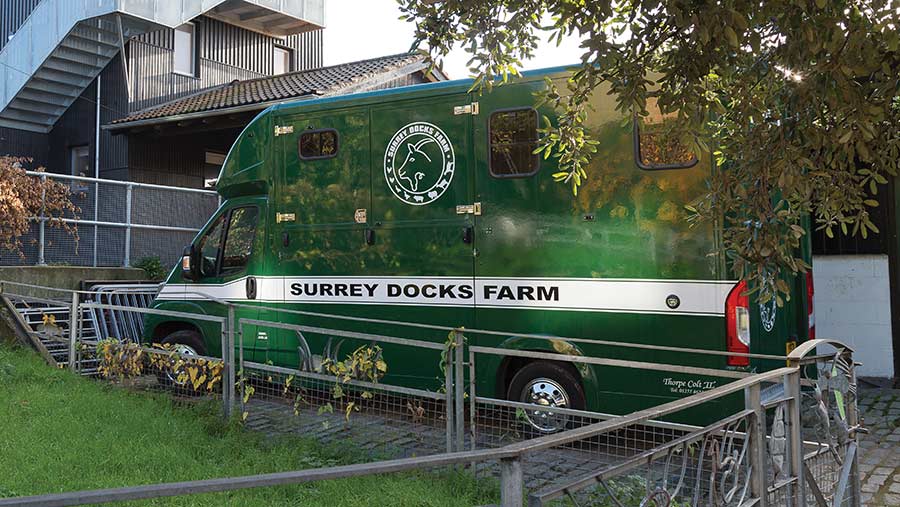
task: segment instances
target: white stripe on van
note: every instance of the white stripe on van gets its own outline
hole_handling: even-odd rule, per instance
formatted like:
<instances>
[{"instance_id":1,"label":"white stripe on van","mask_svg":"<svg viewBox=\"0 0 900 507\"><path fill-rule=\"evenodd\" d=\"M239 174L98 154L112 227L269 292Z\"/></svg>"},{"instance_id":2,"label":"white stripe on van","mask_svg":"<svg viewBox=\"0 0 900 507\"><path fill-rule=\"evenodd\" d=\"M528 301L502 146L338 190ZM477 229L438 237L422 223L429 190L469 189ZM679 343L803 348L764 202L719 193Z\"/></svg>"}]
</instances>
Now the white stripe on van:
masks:
<instances>
[{"instance_id":1,"label":"white stripe on van","mask_svg":"<svg viewBox=\"0 0 900 507\"><path fill-rule=\"evenodd\" d=\"M724 316L725 300L736 281L558 278L370 277L256 277L257 301L263 302L445 306L491 308L509 308L714 316ZM246 301L246 277L224 284L166 284L157 299L170 300L200 300L205 295L230 301Z\"/></svg>"}]
</instances>

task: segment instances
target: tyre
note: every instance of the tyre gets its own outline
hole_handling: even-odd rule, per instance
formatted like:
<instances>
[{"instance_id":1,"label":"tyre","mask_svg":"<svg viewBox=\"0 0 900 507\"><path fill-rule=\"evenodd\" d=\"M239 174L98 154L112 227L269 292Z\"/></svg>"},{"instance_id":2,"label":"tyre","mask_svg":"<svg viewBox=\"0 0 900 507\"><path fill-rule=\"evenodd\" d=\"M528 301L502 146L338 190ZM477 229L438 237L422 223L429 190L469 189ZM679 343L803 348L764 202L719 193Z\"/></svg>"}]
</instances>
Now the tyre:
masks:
<instances>
[{"instance_id":1,"label":"tyre","mask_svg":"<svg viewBox=\"0 0 900 507\"><path fill-rule=\"evenodd\" d=\"M507 399L549 408L555 407L581 410L585 408L585 394L577 374L569 367L561 363L546 361L536 361L526 365L515 373L507 389ZM548 434L563 430L567 427L570 417L550 410L536 410L522 410L517 412L527 425L538 432Z\"/></svg>"},{"instance_id":2,"label":"tyre","mask_svg":"<svg viewBox=\"0 0 900 507\"><path fill-rule=\"evenodd\" d=\"M206 355L206 349L198 332L189 330L180 330L172 333L165 337L160 343L164 345L171 345L173 350L183 356L187 356ZM192 395L201 394L194 390L189 381L179 382L178 378L181 374L183 369L174 369L175 363L173 360L171 367L157 372L157 377L159 384L179 394L188 395Z\"/></svg>"}]
</instances>

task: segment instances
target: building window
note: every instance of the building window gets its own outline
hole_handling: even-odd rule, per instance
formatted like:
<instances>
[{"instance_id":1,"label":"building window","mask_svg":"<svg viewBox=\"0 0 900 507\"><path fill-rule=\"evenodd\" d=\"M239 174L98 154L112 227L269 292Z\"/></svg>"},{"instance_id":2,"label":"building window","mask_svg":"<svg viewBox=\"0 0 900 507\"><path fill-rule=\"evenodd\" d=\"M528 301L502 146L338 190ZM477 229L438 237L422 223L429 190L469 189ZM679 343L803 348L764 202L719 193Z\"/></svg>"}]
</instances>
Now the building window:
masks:
<instances>
[{"instance_id":1,"label":"building window","mask_svg":"<svg viewBox=\"0 0 900 507\"><path fill-rule=\"evenodd\" d=\"M205 151L204 175L204 188L215 188L219 174L224 163L226 155L223 153L212 151Z\"/></svg>"},{"instance_id":2,"label":"building window","mask_svg":"<svg viewBox=\"0 0 900 507\"><path fill-rule=\"evenodd\" d=\"M337 155L339 139L337 131L332 129L324 130L312 130L304 132L300 135L299 142L299 155L301 159L306 160L329 158Z\"/></svg>"},{"instance_id":3,"label":"building window","mask_svg":"<svg viewBox=\"0 0 900 507\"><path fill-rule=\"evenodd\" d=\"M636 164L643 170L655 170L689 168L697 164L698 160L694 152L679 140L678 133L673 128L674 113L662 114L657 105L655 98L648 98L647 103L647 110L650 114L645 117L636 116L634 122L634 148Z\"/></svg>"},{"instance_id":4,"label":"building window","mask_svg":"<svg viewBox=\"0 0 900 507\"><path fill-rule=\"evenodd\" d=\"M194 76L196 75L196 29L194 24L187 23L174 29L174 69L176 73Z\"/></svg>"},{"instance_id":5,"label":"building window","mask_svg":"<svg viewBox=\"0 0 900 507\"><path fill-rule=\"evenodd\" d=\"M70 148L70 169L72 175L79 176L92 177L93 175L91 169L91 159L89 146L83 145Z\"/></svg>"},{"instance_id":6,"label":"building window","mask_svg":"<svg viewBox=\"0 0 900 507\"><path fill-rule=\"evenodd\" d=\"M489 167L491 175L497 177L527 177L537 173L540 166L540 158L534 152L538 145L538 120L537 111L531 108L493 112L490 118L490 160Z\"/></svg>"},{"instance_id":7,"label":"building window","mask_svg":"<svg viewBox=\"0 0 900 507\"><path fill-rule=\"evenodd\" d=\"M277 46L274 49L274 75L278 75L293 71L292 62L292 52L290 49Z\"/></svg>"}]
</instances>

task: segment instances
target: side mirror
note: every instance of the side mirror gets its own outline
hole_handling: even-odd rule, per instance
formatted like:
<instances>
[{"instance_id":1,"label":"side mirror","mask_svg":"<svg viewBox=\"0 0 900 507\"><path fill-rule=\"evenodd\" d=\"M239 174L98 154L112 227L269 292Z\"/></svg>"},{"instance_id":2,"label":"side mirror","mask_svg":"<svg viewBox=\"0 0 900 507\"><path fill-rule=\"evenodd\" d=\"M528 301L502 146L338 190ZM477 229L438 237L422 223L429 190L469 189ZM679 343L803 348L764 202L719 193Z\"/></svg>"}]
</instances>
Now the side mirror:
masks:
<instances>
[{"instance_id":1,"label":"side mirror","mask_svg":"<svg viewBox=\"0 0 900 507\"><path fill-rule=\"evenodd\" d=\"M192 243L191 245L185 246L181 261L182 277L187 280L196 281L199 277L199 266L197 260L197 251Z\"/></svg>"}]
</instances>

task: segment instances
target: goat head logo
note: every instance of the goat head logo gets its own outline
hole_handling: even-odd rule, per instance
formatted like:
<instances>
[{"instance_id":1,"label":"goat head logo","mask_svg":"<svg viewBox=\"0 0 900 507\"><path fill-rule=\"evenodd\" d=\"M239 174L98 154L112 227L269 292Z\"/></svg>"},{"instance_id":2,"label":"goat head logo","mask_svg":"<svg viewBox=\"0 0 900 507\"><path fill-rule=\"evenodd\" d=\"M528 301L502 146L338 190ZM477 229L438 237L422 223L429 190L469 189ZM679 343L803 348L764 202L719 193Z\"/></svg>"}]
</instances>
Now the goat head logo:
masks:
<instances>
[{"instance_id":1,"label":"goat head logo","mask_svg":"<svg viewBox=\"0 0 900 507\"><path fill-rule=\"evenodd\" d=\"M384 167L386 181L393 194L402 201L411 205L425 205L435 201L448 189L453 178L455 166L455 155L452 145L444 132L435 125L424 122L417 122L406 125L396 132L389 142L385 152Z\"/></svg>"}]
</instances>

